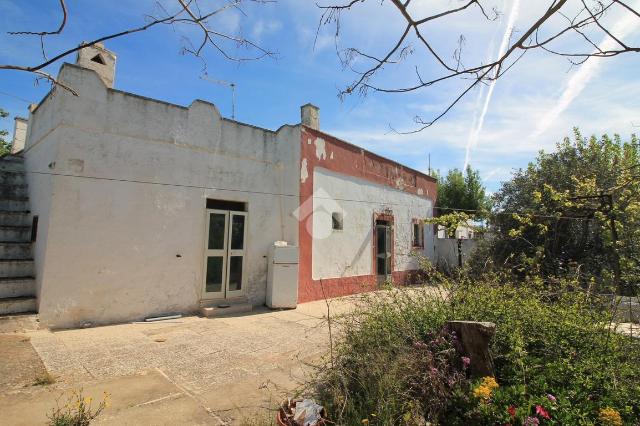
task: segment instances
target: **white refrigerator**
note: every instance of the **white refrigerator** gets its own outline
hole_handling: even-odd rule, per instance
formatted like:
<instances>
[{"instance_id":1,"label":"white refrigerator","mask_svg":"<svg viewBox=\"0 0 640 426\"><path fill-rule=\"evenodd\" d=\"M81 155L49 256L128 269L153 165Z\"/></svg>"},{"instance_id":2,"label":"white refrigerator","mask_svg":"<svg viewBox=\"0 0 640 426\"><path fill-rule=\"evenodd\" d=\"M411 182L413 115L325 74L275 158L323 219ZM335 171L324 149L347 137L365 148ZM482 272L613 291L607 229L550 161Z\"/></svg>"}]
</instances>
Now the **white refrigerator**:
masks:
<instances>
[{"instance_id":1,"label":"white refrigerator","mask_svg":"<svg viewBox=\"0 0 640 426\"><path fill-rule=\"evenodd\" d=\"M296 308L298 296L298 246L283 245L282 241L271 245L268 255L268 269L267 290L266 303L269 308Z\"/></svg>"}]
</instances>

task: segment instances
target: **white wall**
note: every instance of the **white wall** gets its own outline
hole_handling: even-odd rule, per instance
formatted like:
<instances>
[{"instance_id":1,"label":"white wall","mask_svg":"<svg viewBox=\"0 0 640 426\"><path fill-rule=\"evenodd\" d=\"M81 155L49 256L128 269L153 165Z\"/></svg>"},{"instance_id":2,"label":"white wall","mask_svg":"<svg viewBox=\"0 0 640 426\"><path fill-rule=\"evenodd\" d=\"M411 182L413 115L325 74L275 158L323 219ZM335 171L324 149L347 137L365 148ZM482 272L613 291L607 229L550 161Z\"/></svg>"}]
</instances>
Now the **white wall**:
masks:
<instances>
[{"instance_id":1,"label":"white wall","mask_svg":"<svg viewBox=\"0 0 640 426\"><path fill-rule=\"evenodd\" d=\"M416 259L410 256L412 250L412 219L432 217L432 204L431 200L395 189L356 178L340 174L316 167L314 171L313 259L312 276L314 280L321 279L374 274L373 267L373 215L387 208L393 210L394 222L395 264L394 271L414 270L418 267ZM425 226L424 247L423 254L433 259L433 237L432 226ZM343 231L331 230L331 212L339 209L343 210Z\"/></svg>"},{"instance_id":2,"label":"white wall","mask_svg":"<svg viewBox=\"0 0 640 426\"><path fill-rule=\"evenodd\" d=\"M266 253L272 241L283 240L298 244L297 222L292 213L299 204L298 170L300 131L298 127L285 126L274 132L222 119L213 105L198 100L186 108L140 97L106 88L95 72L65 64L59 76L80 94L78 98L61 90L46 102L59 102L52 117L46 118L44 104L32 116L36 128L44 127L46 121L51 129L40 143L26 152L29 174L47 173L42 179L50 179L53 186L46 235L39 235L36 252L40 285L39 314L43 324L55 327L76 326L85 322L102 323L125 321L170 312L191 312L199 307L203 284L206 198L248 202L248 235L245 272L247 297L252 304L264 304L266 288ZM33 179L30 189L32 200L47 188ZM36 209L46 216L45 202L36 201ZM46 157L37 153L51 149ZM46 251L37 248L46 244ZM29 145L38 143L30 138Z\"/></svg>"},{"instance_id":3,"label":"white wall","mask_svg":"<svg viewBox=\"0 0 640 426\"><path fill-rule=\"evenodd\" d=\"M458 249L458 240L453 238L435 238L435 244L436 262L437 266L446 271L457 268L459 264ZM465 239L461 239L462 259L463 264L468 260L477 244L477 240Z\"/></svg>"},{"instance_id":4,"label":"white wall","mask_svg":"<svg viewBox=\"0 0 640 426\"><path fill-rule=\"evenodd\" d=\"M11 153L16 153L24 149L26 138L28 123L26 119L19 117L15 117L14 122L14 130L12 144L11 149Z\"/></svg>"}]
</instances>

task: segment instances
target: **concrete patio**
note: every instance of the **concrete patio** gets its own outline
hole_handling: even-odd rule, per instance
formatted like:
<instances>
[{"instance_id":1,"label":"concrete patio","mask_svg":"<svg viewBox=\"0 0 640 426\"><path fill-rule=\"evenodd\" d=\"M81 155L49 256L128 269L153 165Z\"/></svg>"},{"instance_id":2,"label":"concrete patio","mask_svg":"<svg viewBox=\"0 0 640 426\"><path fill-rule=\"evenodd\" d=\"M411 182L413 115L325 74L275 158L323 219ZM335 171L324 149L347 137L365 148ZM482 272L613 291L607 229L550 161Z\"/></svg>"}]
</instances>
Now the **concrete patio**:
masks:
<instances>
[{"instance_id":1,"label":"concrete patio","mask_svg":"<svg viewBox=\"0 0 640 426\"><path fill-rule=\"evenodd\" d=\"M17 334L23 346L28 339L49 374L55 378L55 384L35 386L24 381L6 385L0 395L0 424L23 425L46 424L48 414L57 402L62 406L73 390L83 389L85 395L99 401L105 391L110 395L111 404L97 420L97 424L140 425L181 424L196 425L241 424L252 417L270 418L273 414L268 411L286 395L292 395L307 379L313 368L308 363L317 363L328 350L327 304L324 300L300 305L296 310L272 311L262 308L241 316L211 318L188 317L156 323L134 323L65 331L25 330ZM350 297L330 300L332 318L353 309L358 299ZM8 364L10 360L0 358L0 363Z\"/></svg>"}]
</instances>

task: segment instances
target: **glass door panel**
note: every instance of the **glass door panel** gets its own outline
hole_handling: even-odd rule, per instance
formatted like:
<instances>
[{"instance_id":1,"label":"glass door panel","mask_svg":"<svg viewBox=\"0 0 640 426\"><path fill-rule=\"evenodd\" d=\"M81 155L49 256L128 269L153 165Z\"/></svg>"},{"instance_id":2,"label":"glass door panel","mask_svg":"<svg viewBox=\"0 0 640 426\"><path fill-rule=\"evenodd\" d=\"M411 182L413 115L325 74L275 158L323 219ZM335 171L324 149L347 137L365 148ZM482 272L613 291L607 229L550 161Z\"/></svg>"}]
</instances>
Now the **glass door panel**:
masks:
<instances>
[{"instance_id":1,"label":"glass door panel","mask_svg":"<svg viewBox=\"0 0 640 426\"><path fill-rule=\"evenodd\" d=\"M205 292L208 293L219 293L222 291L222 287L224 280L224 256L207 256L207 262Z\"/></svg>"},{"instance_id":2,"label":"glass door panel","mask_svg":"<svg viewBox=\"0 0 640 426\"><path fill-rule=\"evenodd\" d=\"M245 236L244 232L246 216L234 213L232 214L231 245L231 250L244 250L244 240Z\"/></svg>"},{"instance_id":3,"label":"glass door panel","mask_svg":"<svg viewBox=\"0 0 640 426\"><path fill-rule=\"evenodd\" d=\"M391 225L384 223L376 223L375 229L376 235L375 234L376 250L375 249L376 256L376 272L378 276L390 277L392 270L392 248L393 246L391 230Z\"/></svg>"},{"instance_id":4,"label":"glass door panel","mask_svg":"<svg viewBox=\"0 0 640 426\"><path fill-rule=\"evenodd\" d=\"M229 263L229 291L237 291L242 290L242 278L243 260L243 256L231 256Z\"/></svg>"},{"instance_id":5,"label":"glass door panel","mask_svg":"<svg viewBox=\"0 0 640 426\"><path fill-rule=\"evenodd\" d=\"M209 216L208 239L208 249L213 250L223 250L224 248L226 233L226 225L227 217L226 213L210 213Z\"/></svg>"},{"instance_id":6,"label":"glass door panel","mask_svg":"<svg viewBox=\"0 0 640 426\"><path fill-rule=\"evenodd\" d=\"M206 230L207 240L206 238L205 257L204 286L203 293L205 298L223 298L225 291L227 260L227 241L228 213L224 211L207 210Z\"/></svg>"}]
</instances>

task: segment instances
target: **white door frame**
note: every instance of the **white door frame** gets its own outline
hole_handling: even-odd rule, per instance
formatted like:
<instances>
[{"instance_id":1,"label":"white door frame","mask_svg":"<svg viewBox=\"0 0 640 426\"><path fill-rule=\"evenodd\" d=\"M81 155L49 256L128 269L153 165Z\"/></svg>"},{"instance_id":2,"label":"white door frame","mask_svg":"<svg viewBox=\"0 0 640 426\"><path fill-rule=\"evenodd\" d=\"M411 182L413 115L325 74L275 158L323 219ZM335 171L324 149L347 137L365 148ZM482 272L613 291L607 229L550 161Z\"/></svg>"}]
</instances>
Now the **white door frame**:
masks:
<instances>
[{"instance_id":1,"label":"white door frame","mask_svg":"<svg viewBox=\"0 0 640 426\"><path fill-rule=\"evenodd\" d=\"M247 212L242 212L213 209L206 209L205 222L205 229L203 265L202 294L202 299L227 299L242 296L245 292L246 279L245 275L246 263L248 216ZM223 249L209 249L209 227L211 214L220 214L225 216L223 245ZM222 258L222 280L220 291L214 292L207 292L207 278L208 258L213 256ZM230 268L230 257L241 256L242 260L241 281L240 290L229 290ZM244 216L244 228L242 249L231 249L230 245L232 236L232 222L233 216Z\"/></svg>"}]
</instances>

